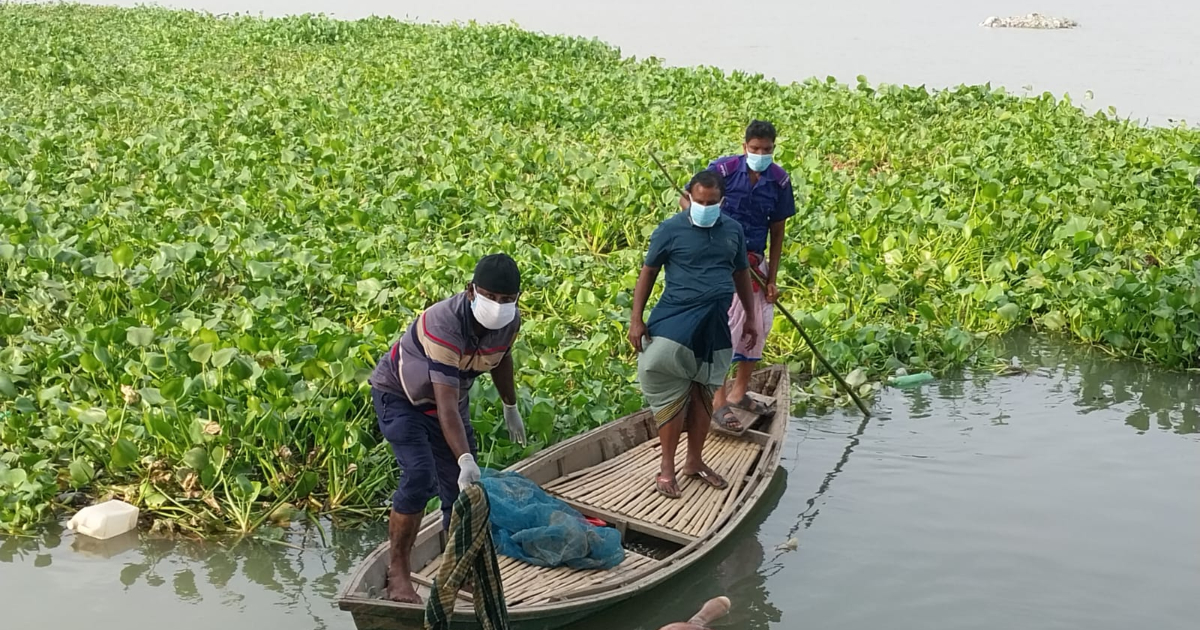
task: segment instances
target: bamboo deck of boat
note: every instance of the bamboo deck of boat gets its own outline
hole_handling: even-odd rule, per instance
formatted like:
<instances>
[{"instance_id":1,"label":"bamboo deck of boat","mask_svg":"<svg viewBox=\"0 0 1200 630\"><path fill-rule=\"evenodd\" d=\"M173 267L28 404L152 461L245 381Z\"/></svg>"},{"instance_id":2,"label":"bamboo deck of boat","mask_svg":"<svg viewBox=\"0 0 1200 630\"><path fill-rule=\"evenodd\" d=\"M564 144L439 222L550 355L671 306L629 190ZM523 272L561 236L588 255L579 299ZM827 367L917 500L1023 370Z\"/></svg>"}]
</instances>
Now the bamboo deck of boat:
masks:
<instances>
[{"instance_id":1,"label":"bamboo deck of boat","mask_svg":"<svg viewBox=\"0 0 1200 630\"><path fill-rule=\"evenodd\" d=\"M501 556L501 577L512 623L519 628L554 628L658 584L698 560L733 531L759 499L777 468L790 405L788 376L784 366L772 366L756 371L750 387L759 400L768 401L775 407L740 438L709 432L703 453L707 464L730 483L726 489L718 490L699 479L679 475L681 499L669 499L656 493L654 482L662 453L651 413L646 409L568 440L512 467L585 515L600 518L620 531L624 540L636 537L667 551L660 560L627 549L624 561L611 571L590 571L539 567ZM338 606L353 613L358 630L376 630L419 627L424 607L383 600L388 550L386 541L367 558L345 587ZM445 543L439 513L426 517L413 552L414 580L422 597L426 598ZM455 628L477 628L469 594L461 593L454 617ZM686 434L675 455L680 466L686 453ZM743 423L753 417L738 411Z\"/></svg>"}]
</instances>

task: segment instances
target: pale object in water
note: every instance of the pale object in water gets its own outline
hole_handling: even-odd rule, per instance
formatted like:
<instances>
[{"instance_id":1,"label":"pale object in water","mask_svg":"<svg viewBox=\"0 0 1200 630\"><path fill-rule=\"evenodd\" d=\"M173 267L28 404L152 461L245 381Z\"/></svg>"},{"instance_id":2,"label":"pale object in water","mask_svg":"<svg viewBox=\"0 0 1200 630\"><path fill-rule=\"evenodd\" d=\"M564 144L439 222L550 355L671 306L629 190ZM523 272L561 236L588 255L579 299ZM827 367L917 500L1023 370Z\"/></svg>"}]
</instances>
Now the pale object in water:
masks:
<instances>
[{"instance_id":1,"label":"pale object in water","mask_svg":"<svg viewBox=\"0 0 1200 630\"><path fill-rule=\"evenodd\" d=\"M1069 29L1079 27L1078 23L1070 19L1046 16L1036 13L1031 13L1027 15L1002 18L993 16L986 19L980 26L991 28L1019 28L1053 30L1058 29Z\"/></svg>"},{"instance_id":2,"label":"pale object in water","mask_svg":"<svg viewBox=\"0 0 1200 630\"><path fill-rule=\"evenodd\" d=\"M139 512L137 507L119 500L112 500L83 508L68 521L68 528L77 533L103 540L115 537L135 529Z\"/></svg>"}]
</instances>

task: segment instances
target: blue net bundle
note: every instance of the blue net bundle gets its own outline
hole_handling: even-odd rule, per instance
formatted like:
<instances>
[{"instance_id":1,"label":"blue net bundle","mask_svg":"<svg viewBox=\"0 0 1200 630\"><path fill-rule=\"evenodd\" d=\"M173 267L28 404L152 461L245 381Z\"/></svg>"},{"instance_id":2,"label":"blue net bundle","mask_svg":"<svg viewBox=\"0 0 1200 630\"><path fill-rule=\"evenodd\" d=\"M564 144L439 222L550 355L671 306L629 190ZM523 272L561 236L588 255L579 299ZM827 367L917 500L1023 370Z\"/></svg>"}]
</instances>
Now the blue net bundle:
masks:
<instances>
[{"instance_id":1,"label":"blue net bundle","mask_svg":"<svg viewBox=\"0 0 1200 630\"><path fill-rule=\"evenodd\" d=\"M583 515L562 501L551 496L534 483L518 473L485 469L480 482L487 493L490 506L492 536L498 553L539 566L550 567L564 566L575 569L611 569L623 561L624 553L619 532L612 528L595 526L585 521Z\"/></svg>"}]
</instances>

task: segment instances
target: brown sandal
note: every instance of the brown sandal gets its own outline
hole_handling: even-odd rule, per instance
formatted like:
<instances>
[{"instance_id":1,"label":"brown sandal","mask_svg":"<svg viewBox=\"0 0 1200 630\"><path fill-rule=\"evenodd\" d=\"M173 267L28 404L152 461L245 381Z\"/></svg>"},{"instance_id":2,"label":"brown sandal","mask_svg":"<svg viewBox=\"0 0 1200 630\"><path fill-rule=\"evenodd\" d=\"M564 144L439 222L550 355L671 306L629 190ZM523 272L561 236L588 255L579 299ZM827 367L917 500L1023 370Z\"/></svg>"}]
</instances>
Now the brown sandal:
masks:
<instances>
[{"instance_id":1,"label":"brown sandal","mask_svg":"<svg viewBox=\"0 0 1200 630\"><path fill-rule=\"evenodd\" d=\"M757 416L762 416L771 411L770 407L753 398L748 393L743 395L742 399L737 402L729 402L730 406L744 410Z\"/></svg>"},{"instance_id":2,"label":"brown sandal","mask_svg":"<svg viewBox=\"0 0 1200 630\"><path fill-rule=\"evenodd\" d=\"M696 478L702 481L711 487L718 490L723 490L729 487L728 482L722 477L709 467L706 467L694 473L685 473L685 477Z\"/></svg>"},{"instance_id":3,"label":"brown sandal","mask_svg":"<svg viewBox=\"0 0 1200 630\"><path fill-rule=\"evenodd\" d=\"M660 474L656 476L655 485L657 493L669 499L678 499L682 497L677 481L674 477L670 477Z\"/></svg>"},{"instance_id":4,"label":"brown sandal","mask_svg":"<svg viewBox=\"0 0 1200 630\"><path fill-rule=\"evenodd\" d=\"M714 430L720 433L738 437L742 436L747 431L749 427L743 423L733 412L731 406L727 404L717 409L713 412L712 419ZM736 424L738 428L732 428L732 424Z\"/></svg>"}]
</instances>

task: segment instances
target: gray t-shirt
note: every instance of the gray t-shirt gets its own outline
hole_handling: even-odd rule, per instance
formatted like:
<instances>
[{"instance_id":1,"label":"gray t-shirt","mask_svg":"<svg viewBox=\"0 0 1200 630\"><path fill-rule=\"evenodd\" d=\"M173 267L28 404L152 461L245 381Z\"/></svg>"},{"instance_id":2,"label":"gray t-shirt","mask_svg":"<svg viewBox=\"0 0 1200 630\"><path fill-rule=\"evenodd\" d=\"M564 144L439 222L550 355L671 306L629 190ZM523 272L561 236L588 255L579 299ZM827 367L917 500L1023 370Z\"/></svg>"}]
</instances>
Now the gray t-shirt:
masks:
<instances>
[{"instance_id":1,"label":"gray t-shirt","mask_svg":"<svg viewBox=\"0 0 1200 630\"><path fill-rule=\"evenodd\" d=\"M406 332L379 361L369 380L372 387L406 398L421 411L435 410L433 383L459 388L460 400L466 397L476 377L497 367L505 356L509 354L520 327L519 312L512 322L498 330L487 330L480 337L475 334L475 321L465 291L434 304L418 316Z\"/></svg>"}]
</instances>

